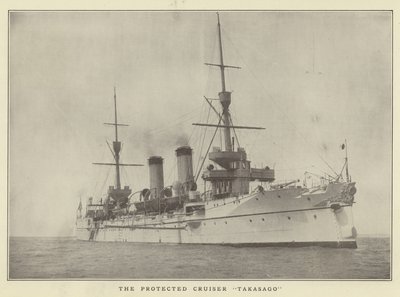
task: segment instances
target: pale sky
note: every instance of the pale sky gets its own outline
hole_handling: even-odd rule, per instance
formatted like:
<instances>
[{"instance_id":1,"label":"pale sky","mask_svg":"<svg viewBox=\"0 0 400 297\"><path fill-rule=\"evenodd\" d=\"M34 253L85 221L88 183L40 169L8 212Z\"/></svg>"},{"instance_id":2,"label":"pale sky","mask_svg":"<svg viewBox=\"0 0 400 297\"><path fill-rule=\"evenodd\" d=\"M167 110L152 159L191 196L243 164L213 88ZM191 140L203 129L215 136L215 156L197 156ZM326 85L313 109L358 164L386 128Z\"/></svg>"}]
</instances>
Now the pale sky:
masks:
<instances>
[{"instance_id":1,"label":"pale sky","mask_svg":"<svg viewBox=\"0 0 400 297\"><path fill-rule=\"evenodd\" d=\"M14 236L68 236L73 234L76 210L81 196L84 203L88 196L100 197L113 182L112 169L95 166L92 162L111 162L112 158L105 140L112 141L113 129L102 124L113 120L113 86L117 86L119 120L131 126L119 129L123 143L122 161L146 164L148 156L155 154L165 158L165 185L171 184L175 178L175 147L188 142L193 148L195 166L199 157L202 129L190 124L207 121L208 107L202 95L215 98L220 90L220 77L217 69L211 69L203 62L218 63L216 16L214 12L11 12L10 17L10 191L9 196L10 234ZM392 124L391 119L391 12L271 12L220 12L226 64L242 66L242 70L229 70L227 74L227 88L233 90L231 110L235 124L266 127L264 131L243 131L239 133L240 145L245 147L253 166L275 167L277 180L303 179L305 171L332 173L322 160L326 160L336 171L340 171L345 156L338 146L348 139L349 169L358 190L353 210L355 226L360 234L390 234ZM128 184L136 191L149 186L147 166L140 168L127 168L122 172L123 184ZM212 133L210 128L206 138L204 152ZM209 121L217 122L211 111ZM214 147L221 140L217 137Z\"/></svg>"}]
</instances>

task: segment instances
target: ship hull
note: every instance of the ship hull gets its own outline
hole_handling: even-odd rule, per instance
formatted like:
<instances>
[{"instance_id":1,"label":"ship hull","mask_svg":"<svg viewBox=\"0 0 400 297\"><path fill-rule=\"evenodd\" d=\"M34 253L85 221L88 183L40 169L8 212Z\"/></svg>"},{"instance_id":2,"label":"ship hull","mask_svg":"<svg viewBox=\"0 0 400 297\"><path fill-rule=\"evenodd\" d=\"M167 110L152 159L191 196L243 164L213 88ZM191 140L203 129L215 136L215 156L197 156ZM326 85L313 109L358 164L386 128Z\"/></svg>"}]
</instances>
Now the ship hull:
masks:
<instances>
[{"instance_id":1,"label":"ship hull","mask_svg":"<svg viewBox=\"0 0 400 297\"><path fill-rule=\"evenodd\" d=\"M314 246L312 245L341 248L356 248L356 232L353 224L352 213L352 204L341 202L334 203L327 198L332 197L332 193L338 193L340 188L316 194L303 193L298 189L279 190L249 195L240 199L233 197L226 199L216 200L205 203L205 214L175 215L169 217L157 216L142 216L94 223L83 219L77 221L77 239L82 240L129 242L187 244L214 244L238 246L286 246L291 247Z\"/></svg>"}]
</instances>

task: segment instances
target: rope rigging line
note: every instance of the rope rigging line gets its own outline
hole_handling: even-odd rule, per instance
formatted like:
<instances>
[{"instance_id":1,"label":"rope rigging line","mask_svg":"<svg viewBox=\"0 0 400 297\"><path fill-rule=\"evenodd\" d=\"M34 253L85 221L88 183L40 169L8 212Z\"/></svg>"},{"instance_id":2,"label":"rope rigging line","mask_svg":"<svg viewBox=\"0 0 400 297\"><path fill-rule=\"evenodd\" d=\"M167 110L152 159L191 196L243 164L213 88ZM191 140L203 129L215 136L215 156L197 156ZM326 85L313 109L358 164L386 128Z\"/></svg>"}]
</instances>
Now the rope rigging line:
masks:
<instances>
[{"instance_id":1,"label":"rope rigging line","mask_svg":"<svg viewBox=\"0 0 400 297\"><path fill-rule=\"evenodd\" d=\"M208 128L204 129L204 132L202 137L200 134L199 141L199 145L201 142L198 160L196 165L196 169L195 172L196 172L200 163L202 158L202 154L204 146L204 143ZM207 70L206 89L206 94L210 92L211 84L211 75L212 67L207 67L208 71ZM213 61L215 56L215 50L217 38L217 34L216 34L218 31L215 27L213 36L215 36L215 38L213 39L211 55L211 61ZM211 107L209 107L207 115L207 118L206 123L209 123L210 115L210 111ZM202 106L206 106L203 103ZM201 131L201 129L198 130Z\"/></svg>"},{"instance_id":2,"label":"rope rigging line","mask_svg":"<svg viewBox=\"0 0 400 297\"><path fill-rule=\"evenodd\" d=\"M196 172L199 165L201 161L205 138L207 133L207 129L204 130L204 133L202 129L196 129L197 132L198 130L198 134L197 141L194 147L196 151L198 148L198 152L195 154L198 154L197 159L197 163L196 163L194 168L194 172ZM200 121L202 122L206 121L207 123L209 122L210 114L210 107L207 109L205 104L203 104L204 108L204 113L203 111L201 118L200 116ZM203 114L205 119L203 120Z\"/></svg>"},{"instance_id":3,"label":"rope rigging line","mask_svg":"<svg viewBox=\"0 0 400 297\"><path fill-rule=\"evenodd\" d=\"M234 127L232 128L237 142L237 147L240 147L239 139L236 133L236 131ZM231 115L229 118L232 126L234 126Z\"/></svg>"},{"instance_id":4,"label":"rope rigging line","mask_svg":"<svg viewBox=\"0 0 400 297\"><path fill-rule=\"evenodd\" d=\"M205 127L202 139L200 148L198 161L196 165L196 169L195 172L197 172L200 163L202 158L202 155L204 144L205 139L208 127ZM211 107L209 107L207 116L207 120L206 123L208 123L210 115L211 109Z\"/></svg>"},{"instance_id":5,"label":"rope rigging line","mask_svg":"<svg viewBox=\"0 0 400 297\"><path fill-rule=\"evenodd\" d=\"M222 132L220 128L219 131L220 144L221 150L223 146L222 136Z\"/></svg>"},{"instance_id":6,"label":"rope rigging line","mask_svg":"<svg viewBox=\"0 0 400 297\"><path fill-rule=\"evenodd\" d=\"M207 132L207 127L204 131L203 136L199 135L200 136L194 139L198 139L198 145L201 143L198 161L196 166L198 167L201 161L201 157ZM174 126L181 124L190 120L195 117L191 117L186 119L185 119L176 123L160 129L155 129L150 131L150 133L160 133L165 131ZM198 111L201 107L200 119L205 114L204 105L203 103L200 108L198 107L181 116L177 120L185 118L186 116ZM205 89L207 94L211 88L211 78L210 80L212 68L208 66L207 76ZM211 56L212 61L214 59L216 42L217 38L214 38L212 47ZM192 127L188 142L190 142L194 136L196 131L196 127ZM168 181L176 169L176 165L171 168L171 169L168 175ZM209 122L210 114L210 109L208 109L207 118L207 123ZM202 131L199 129L199 134ZM215 36L217 34L212 34Z\"/></svg>"},{"instance_id":7,"label":"rope rigging line","mask_svg":"<svg viewBox=\"0 0 400 297\"><path fill-rule=\"evenodd\" d=\"M230 43L242 61L244 65L248 69L250 73L253 77L258 83L261 87L264 92L275 106L283 115L286 119L288 123L292 126L293 130L306 144L310 146L313 151L314 151L321 161L323 161L328 167L331 170L337 175L337 174L333 169L327 162L319 153L319 152L315 150L314 146L310 143L306 137L296 129L296 125L292 122L290 118L278 104L268 92L265 88L263 84L258 78L247 64L245 60L238 50L235 45L229 37L229 33L228 35L226 31L224 31L224 35Z\"/></svg>"},{"instance_id":8,"label":"rope rigging line","mask_svg":"<svg viewBox=\"0 0 400 297\"><path fill-rule=\"evenodd\" d=\"M101 192L102 193L106 183L108 180L110 174L111 168L112 167L109 167L107 173L106 177L101 187L99 193L100 191L100 195L98 196L101 196Z\"/></svg>"},{"instance_id":9,"label":"rope rigging line","mask_svg":"<svg viewBox=\"0 0 400 297\"><path fill-rule=\"evenodd\" d=\"M194 136L197 131L197 129L194 129L196 128L192 125L191 133L188 139L188 144L189 144L192 137L193 136ZM202 103L202 107L199 119L200 119L201 122L202 120L204 112L205 113L204 109L205 105L203 104ZM195 137L195 139L199 139L197 138ZM199 140L198 141L199 143Z\"/></svg>"},{"instance_id":10,"label":"rope rigging line","mask_svg":"<svg viewBox=\"0 0 400 297\"><path fill-rule=\"evenodd\" d=\"M189 138L188 145L192 147L194 149L193 158L193 166L195 163L195 157L198 152L197 151L200 146L202 136L201 133L202 132L198 129L194 129L193 127L193 133ZM203 113L202 111L201 120L203 117Z\"/></svg>"},{"instance_id":11,"label":"rope rigging line","mask_svg":"<svg viewBox=\"0 0 400 297\"><path fill-rule=\"evenodd\" d=\"M348 161L345 161L342 168L340 172L340 174L338 174L337 178L338 180L341 176L343 179L343 174L342 176L343 172L344 168L345 169L347 162Z\"/></svg>"},{"instance_id":12,"label":"rope rigging line","mask_svg":"<svg viewBox=\"0 0 400 297\"><path fill-rule=\"evenodd\" d=\"M213 40L211 55L208 56L211 56L211 61L214 61L215 53L216 42L218 38L217 36L218 32L218 29L216 28L214 28L214 31L213 36L215 37ZM213 71L212 67L207 67L208 69L208 71L206 83L206 94L210 91L211 83L212 80L210 79L211 77L211 71Z\"/></svg>"},{"instance_id":13,"label":"rope rigging line","mask_svg":"<svg viewBox=\"0 0 400 297\"><path fill-rule=\"evenodd\" d=\"M195 182L197 182L197 180L200 174L202 168L206 159L206 157L209 151L214 140L216 134L219 129L219 125L220 125L222 119L222 115L221 115L218 123L213 136L211 140L207 150L206 155L203 159L203 161L200 167L199 169L198 167L198 173L196 175Z\"/></svg>"},{"instance_id":14,"label":"rope rigging line","mask_svg":"<svg viewBox=\"0 0 400 297\"><path fill-rule=\"evenodd\" d=\"M125 184L128 185L129 185L129 174L127 170L126 170L124 166L121 167L122 176L125 180Z\"/></svg>"},{"instance_id":15,"label":"rope rigging line","mask_svg":"<svg viewBox=\"0 0 400 297\"><path fill-rule=\"evenodd\" d=\"M192 110L184 114L177 118L169 125L165 126L161 128L156 128L148 131L148 133L153 134L155 134L163 132L174 126L181 124L185 122L194 118L196 116L191 117L181 121L180 120L196 112L197 112L198 115L198 110L204 106L202 104L201 106L197 106Z\"/></svg>"},{"instance_id":16,"label":"rope rigging line","mask_svg":"<svg viewBox=\"0 0 400 297\"><path fill-rule=\"evenodd\" d=\"M95 197L97 192L98 182L100 178L101 170L98 170L97 173L96 179L95 179L96 181L93 189L92 196ZM103 148L103 152L101 158L102 161L104 158L104 157L106 150L107 149ZM105 142L107 142L107 140L105 137ZM114 159L114 156L113 157Z\"/></svg>"}]
</instances>

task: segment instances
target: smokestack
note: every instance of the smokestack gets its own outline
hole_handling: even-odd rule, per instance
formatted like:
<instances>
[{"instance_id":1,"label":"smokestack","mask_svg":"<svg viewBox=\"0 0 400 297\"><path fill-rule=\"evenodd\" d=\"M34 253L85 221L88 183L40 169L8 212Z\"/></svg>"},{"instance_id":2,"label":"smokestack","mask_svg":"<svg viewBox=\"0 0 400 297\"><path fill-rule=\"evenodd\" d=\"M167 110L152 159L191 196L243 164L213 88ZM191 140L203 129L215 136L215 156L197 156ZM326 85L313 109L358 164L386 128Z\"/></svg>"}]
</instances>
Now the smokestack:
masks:
<instances>
[{"instance_id":1,"label":"smokestack","mask_svg":"<svg viewBox=\"0 0 400 297\"><path fill-rule=\"evenodd\" d=\"M185 187L186 191L191 190L192 186L194 183L193 169L192 158L192 149L188 146L182 146L176 149L177 162L178 174L178 181L182 183Z\"/></svg>"},{"instance_id":2,"label":"smokestack","mask_svg":"<svg viewBox=\"0 0 400 297\"><path fill-rule=\"evenodd\" d=\"M148 160L149 167L150 189L153 198L160 197L161 194L162 196L162 191L164 188L163 167L163 158L159 156L151 156Z\"/></svg>"}]
</instances>

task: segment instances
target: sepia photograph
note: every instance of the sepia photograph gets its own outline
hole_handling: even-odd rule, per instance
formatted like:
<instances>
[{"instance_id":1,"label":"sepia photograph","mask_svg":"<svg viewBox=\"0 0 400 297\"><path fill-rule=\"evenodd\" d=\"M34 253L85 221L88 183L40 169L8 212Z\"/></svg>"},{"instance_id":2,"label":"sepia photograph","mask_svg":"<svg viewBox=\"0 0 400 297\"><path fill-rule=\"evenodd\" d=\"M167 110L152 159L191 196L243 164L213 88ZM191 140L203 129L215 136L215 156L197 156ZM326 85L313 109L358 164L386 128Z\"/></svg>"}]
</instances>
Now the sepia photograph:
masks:
<instances>
[{"instance_id":1,"label":"sepia photograph","mask_svg":"<svg viewBox=\"0 0 400 297\"><path fill-rule=\"evenodd\" d=\"M387 280L392 280L393 126L393 12L388 10L103 10L9 10L8 15L8 239L8 280Z\"/></svg>"}]
</instances>

